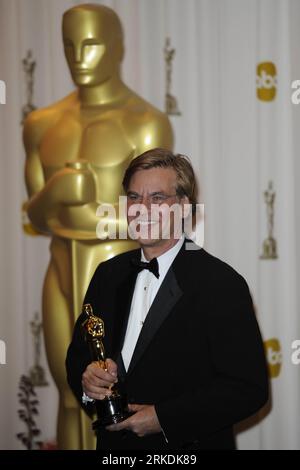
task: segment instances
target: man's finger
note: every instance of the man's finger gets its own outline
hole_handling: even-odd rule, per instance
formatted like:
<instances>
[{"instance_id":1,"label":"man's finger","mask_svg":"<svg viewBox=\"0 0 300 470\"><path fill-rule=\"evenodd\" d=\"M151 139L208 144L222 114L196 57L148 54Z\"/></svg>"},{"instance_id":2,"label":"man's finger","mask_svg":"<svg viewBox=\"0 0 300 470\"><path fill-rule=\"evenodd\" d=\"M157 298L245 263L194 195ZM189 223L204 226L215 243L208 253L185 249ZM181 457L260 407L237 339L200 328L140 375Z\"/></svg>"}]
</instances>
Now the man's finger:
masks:
<instances>
[{"instance_id":1,"label":"man's finger","mask_svg":"<svg viewBox=\"0 0 300 470\"><path fill-rule=\"evenodd\" d=\"M98 398L101 396L110 396L112 392L108 389L104 387L95 386L91 384L87 384L83 382L83 389L86 394L92 398L96 399L104 399L102 398ZM94 396L93 397L91 396L91 392Z\"/></svg>"},{"instance_id":2,"label":"man's finger","mask_svg":"<svg viewBox=\"0 0 300 470\"><path fill-rule=\"evenodd\" d=\"M115 382L104 380L99 378L94 375L85 372L82 377L82 381L87 387L90 385L98 387L103 387L107 388L111 387L114 383Z\"/></svg>"},{"instance_id":3,"label":"man's finger","mask_svg":"<svg viewBox=\"0 0 300 470\"><path fill-rule=\"evenodd\" d=\"M126 425L126 421L128 420L126 420L119 423L111 425L106 427L106 430L114 432L115 431L119 431L127 429L131 429L130 428L128 425L128 422Z\"/></svg>"},{"instance_id":4,"label":"man's finger","mask_svg":"<svg viewBox=\"0 0 300 470\"><path fill-rule=\"evenodd\" d=\"M94 393L88 390L85 393L87 394L89 398L91 398L95 400L101 400L101 401L105 399L107 395L107 392L104 393L106 394L102 394L101 392Z\"/></svg>"},{"instance_id":5,"label":"man's finger","mask_svg":"<svg viewBox=\"0 0 300 470\"><path fill-rule=\"evenodd\" d=\"M108 358L106 361L107 370L113 377L117 377L117 365L112 359Z\"/></svg>"},{"instance_id":6,"label":"man's finger","mask_svg":"<svg viewBox=\"0 0 300 470\"><path fill-rule=\"evenodd\" d=\"M93 375L101 379L110 383L112 383L117 382L117 378L116 375L111 374L109 371L106 371L95 364L95 365L92 366L91 365L89 370L87 370L89 376Z\"/></svg>"}]
</instances>

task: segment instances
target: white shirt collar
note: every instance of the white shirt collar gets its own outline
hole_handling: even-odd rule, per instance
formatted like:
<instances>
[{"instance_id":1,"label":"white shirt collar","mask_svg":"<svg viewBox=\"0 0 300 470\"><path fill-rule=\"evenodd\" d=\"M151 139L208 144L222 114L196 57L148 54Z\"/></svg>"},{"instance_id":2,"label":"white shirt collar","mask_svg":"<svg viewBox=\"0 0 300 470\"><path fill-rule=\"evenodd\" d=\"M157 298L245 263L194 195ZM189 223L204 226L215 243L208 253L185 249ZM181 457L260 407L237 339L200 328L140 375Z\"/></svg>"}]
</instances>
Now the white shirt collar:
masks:
<instances>
[{"instance_id":1,"label":"white shirt collar","mask_svg":"<svg viewBox=\"0 0 300 470\"><path fill-rule=\"evenodd\" d=\"M172 263L179 252L185 240L185 236L183 234L181 237L172 248L171 248L158 257L157 258L159 269L160 277L167 272ZM144 255L143 249L141 249L141 261L148 262Z\"/></svg>"}]
</instances>

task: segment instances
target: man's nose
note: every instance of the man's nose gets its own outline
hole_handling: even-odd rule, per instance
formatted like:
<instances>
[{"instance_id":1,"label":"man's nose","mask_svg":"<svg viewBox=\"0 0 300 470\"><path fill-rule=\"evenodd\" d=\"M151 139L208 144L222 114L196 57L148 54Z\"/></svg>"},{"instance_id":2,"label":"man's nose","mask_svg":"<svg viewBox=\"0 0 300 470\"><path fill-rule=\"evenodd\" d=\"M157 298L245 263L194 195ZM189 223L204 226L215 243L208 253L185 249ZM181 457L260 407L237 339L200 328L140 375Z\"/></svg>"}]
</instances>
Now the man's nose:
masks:
<instances>
[{"instance_id":1,"label":"man's nose","mask_svg":"<svg viewBox=\"0 0 300 470\"><path fill-rule=\"evenodd\" d=\"M144 215L148 214L149 207L148 207L147 203L147 199L148 198L144 199L140 202L139 207L139 213L140 215Z\"/></svg>"},{"instance_id":2,"label":"man's nose","mask_svg":"<svg viewBox=\"0 0 300 470\"><path fill-rule=\"evenodd\" d=\"M143 196L140 203L142 206L143 208L144 206L147 211L150 209L151 209L151 197L147 196Z\"/></svg>"}]
</instances>

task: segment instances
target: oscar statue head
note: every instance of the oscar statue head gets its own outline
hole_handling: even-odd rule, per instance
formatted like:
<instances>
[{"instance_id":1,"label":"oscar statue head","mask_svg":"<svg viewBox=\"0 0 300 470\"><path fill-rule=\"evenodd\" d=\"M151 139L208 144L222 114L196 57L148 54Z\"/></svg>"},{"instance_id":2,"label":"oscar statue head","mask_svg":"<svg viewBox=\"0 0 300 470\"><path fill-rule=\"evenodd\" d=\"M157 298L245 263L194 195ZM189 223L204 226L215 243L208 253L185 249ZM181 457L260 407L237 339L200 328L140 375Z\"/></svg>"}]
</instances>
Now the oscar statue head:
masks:
<instances>
[{"instance_id":1,"label":"oscar statue head","mask_svg":"<svg viewBox=\"0 0 300 470\"><path fill-rule=\"evenodd\" d=\"M123 36L122 27L119 19L115 12L109 8L102 5L85 4L76 6L66 11L63 16L62 31L65 54L74 83L80 87L84 86L90 87L100 85L104 83L114 76L119 75L120 64L123 56Z\"/></svg>"}]
</instances>

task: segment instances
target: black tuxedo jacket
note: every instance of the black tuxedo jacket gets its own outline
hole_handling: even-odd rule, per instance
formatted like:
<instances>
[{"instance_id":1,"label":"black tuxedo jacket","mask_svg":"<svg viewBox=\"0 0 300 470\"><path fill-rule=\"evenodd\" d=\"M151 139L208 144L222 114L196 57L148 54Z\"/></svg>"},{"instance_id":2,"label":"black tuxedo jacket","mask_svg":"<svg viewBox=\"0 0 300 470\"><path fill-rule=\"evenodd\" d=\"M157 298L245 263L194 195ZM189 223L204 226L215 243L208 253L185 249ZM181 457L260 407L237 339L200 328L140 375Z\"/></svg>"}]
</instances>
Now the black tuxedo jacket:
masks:
<instances>
[{"instance_id":1,"label":"black tuxedo jacket","mask_svg":"<svg viewBox=\"0 0 300 470\"><path fill-rule=\"evenodd\" d=\"M248 287L244 279L227 264L207 253L204 249L186 250L184 244L168 272L152 304L142 329L127 374L122 363L120 352L123 344L137 272L130 262L132 258L140 259L140 249L119 255L99 265L91 281L84 302L92 304L94 312L103 318L105 325L105 337L104 344L107 357L113 358L118 364L119 386L126 392L129 403L154 404L159 421L166 437L162 433L139 437L131 432L103 432L98 440L98 449L234 449L233 425L258 411L268 399L268 381L263 346ZM82 314L76 323L72 342L69 348L66 361L68 381L80 403L82 396L81 376L91 360L88 347L85 342L81 327L83 320ZM92 405L83 406L88 413L92 413Z\"/></svg>"}]
</instances>

